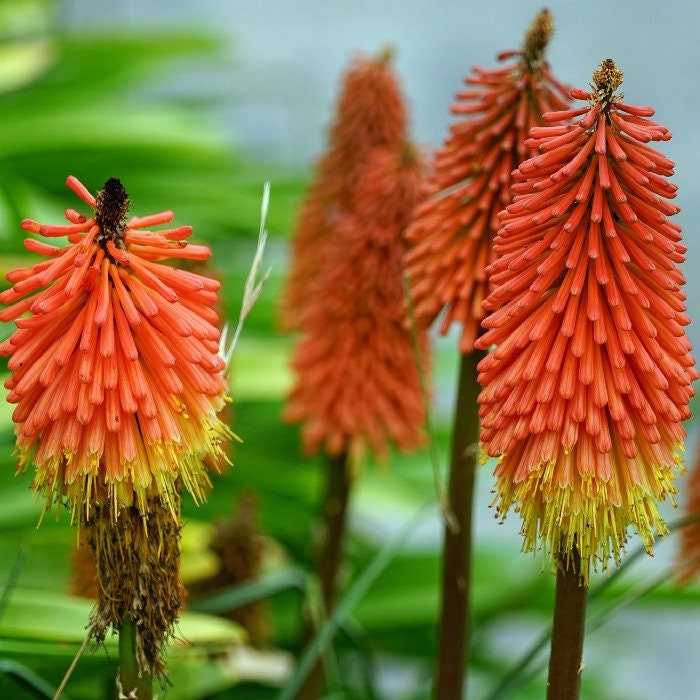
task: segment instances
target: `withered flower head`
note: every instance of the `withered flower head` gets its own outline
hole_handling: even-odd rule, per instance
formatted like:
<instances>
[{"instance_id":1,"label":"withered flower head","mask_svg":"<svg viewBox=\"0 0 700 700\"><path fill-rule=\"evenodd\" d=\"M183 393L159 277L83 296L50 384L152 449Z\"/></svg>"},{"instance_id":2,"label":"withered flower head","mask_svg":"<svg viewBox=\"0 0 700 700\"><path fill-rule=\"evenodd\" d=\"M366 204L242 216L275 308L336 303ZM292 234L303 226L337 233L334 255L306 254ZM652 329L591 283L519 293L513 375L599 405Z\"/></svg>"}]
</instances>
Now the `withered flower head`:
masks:
<instances>
[{"instance_id":1,"label":"withered flower head","mask_svg":"<svg viewBox=\"0 0 700 700\"><path fill-rule=\"evenodd\" d=\"M541 10L526 35L522 50L505 52L499 55L500 60L512 59L512 63L498 69L475 68L465 82L474 88L456 93L458 101L452 108L452 114L465 116L451 127L451 133L435 156L426 200L419 205L407 233L410 249L407 255L407 271L410 278L417 319L421 324L430 325L444 309L440 332L446 334L453 323L461 324L460 352L472 352L484 313L480 305L488 292L487 267L493 259L492 245L494 236L499 227L498 214L510 201L511 171L533 153L525 143L530 127L542 124L541 113L565 108L568 104L565 90L552 74L543 54L553 30L551 15L548 10Z\"/></svg>"},{"instance_id":2,"label":"withered flower head","mask_svg":"<svg viewBox=\"0 0 700 700\"><path fill-rule=\"evenodd\" d=\"M631 525L651 552L654 529L663 535L667 529L657 511L657 502L675 492L674 479L685 434L681 422L689 417L688 403L696 373L684 327L688 322L681 286L685 283L678 265L685 259L680 227L667 218L680 210L670 201L677 189L669 180L674 164L647 143L671 139L667 128L651 120L654 109L627 104L614 93L623 77L610 59L595 73L593 91L571 90L573 97L587 104L565 112L545 114L548 123L575 118L572 124L532 128L528 146L538 154L520 165L513 188L514 198L503 214L495 244L496 259L490 270L493 290L483 306L490 314L482 323L487 330L477 343L480 348L496 347L480 364L482 441L488 455L498 456L496 509L504 516L513 505L522 515L526 550L543 543L553 556L579 548L586 578L591 560L619 560Z\"/></svg>"}]
</instances>

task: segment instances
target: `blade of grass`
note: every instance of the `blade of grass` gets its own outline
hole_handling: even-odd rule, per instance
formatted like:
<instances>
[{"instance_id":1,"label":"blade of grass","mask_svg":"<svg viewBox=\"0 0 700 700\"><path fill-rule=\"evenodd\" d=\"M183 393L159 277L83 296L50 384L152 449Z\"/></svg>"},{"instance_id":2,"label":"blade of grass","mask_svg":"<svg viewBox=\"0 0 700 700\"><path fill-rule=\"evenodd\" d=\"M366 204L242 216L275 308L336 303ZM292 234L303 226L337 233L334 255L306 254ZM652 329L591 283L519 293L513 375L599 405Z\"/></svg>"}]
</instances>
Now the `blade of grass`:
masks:
<instances>
[{"instance_id":1,"label":"blade of grass","mask_svg":"<svg viewBox=\"0 0 700 700\"><path fill-rule=\"evenodd\" d=\"M272 272L269 267L258 281L257 277L265 249L267 238L266 222L269 204L270 192L270 183L266 182L264 186L260 215L260 222L257 247L245 285L239 317L233 337L228 347L226 348L227 325L224 329L220 344L223 354L223 358L228 368L246 318L261 295L264 285Z\"/></svg>"},{"instance_id":2,"label":"blade of grass","mask_svg":"<svg viewBox=\"0 0 700 700\"><path fill-rule=\"evenodd\" d=\"M292 700L295 696L305 679L344 621L405 544L430 508L426 507L410 518L393 538L379 551L357 579L346 591L335 610L306 649L293 675L278 697L278 700Z\"/></svg>"},{"instance_id":3,"label":"blade of grass","mask_svg":"<svg viewBox=\"0 0 700 700\"><path fill-rule=\"evenodd\" d=\"M12 592L16 586L22 569L29 553L29 549L25 546L21 546L14 561L0 599L0 621L9 603Z\"/></svg>"},{"instance_id":4,"label":"blade of grass","mask_svg":"<svg viewBox=\"0 0 700 700\"><path fill-rule=\"evenodd\" d=\"M286 569L266 575L254 580L226 587L193 602L189 606L190 610L203 613L216 614L222 614L232 610L269 597L288 589L297 589L303 592L306 586L306 574L301 568L291 567Z\"/></svg>"}]
</instances>

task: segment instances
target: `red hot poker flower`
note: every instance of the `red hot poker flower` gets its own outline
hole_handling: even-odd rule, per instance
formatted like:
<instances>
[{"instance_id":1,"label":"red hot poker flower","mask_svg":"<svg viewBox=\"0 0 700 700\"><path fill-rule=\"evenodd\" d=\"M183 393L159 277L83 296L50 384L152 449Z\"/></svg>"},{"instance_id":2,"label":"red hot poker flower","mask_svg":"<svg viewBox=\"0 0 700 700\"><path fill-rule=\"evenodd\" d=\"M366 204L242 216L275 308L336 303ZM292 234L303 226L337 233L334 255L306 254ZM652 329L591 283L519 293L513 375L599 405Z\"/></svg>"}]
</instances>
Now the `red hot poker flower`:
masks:
<instances>
[{"instance_id":1,"label":"red hot poker flower","mask_svg":"<svg viewBox=\"0 0 700 700\"><path fill-rule=\"evenodd\" d=\"M403 284L404 229L421 192L423 167L413 147L405 145L401 149L378 148L370 153L359 183L354 190L352 211L338 221L332 238L324 244L322 256L317 259L319 278L314 296L307 301L305 333L300 340L292 363L298 377L289 398L286 419L304 423L303 439L306 452L313 453L323 447L330 456L361 454L367 448L379 456L386 455L388 440L407 451L421 442L424 410L413 344L408 326ZM423 332L419 342L425 356L426 338Z\"/></svg>"},{"instance_id":2,"label":"red hot poker flower","mask_svg":"<svg viewBox=\"0 0 700 700\"><path fill-rule=\"evenodd\" d=\"M677 265L685 259L679 226L667 219L679 209L669 202L677 190L668 180L674 164L647 143L669 140L667 128L651 120L652 108L629 105L613 94L623 79L612 60L605 60L594 76L594 91L571 90L572 96L588 103L570 111L544 115L547 122L578 118L573 124L532 128L528 145L539 154L519 166L512 203L503 214L495 245L497 258L490 269L493 291L483 305L490 313L483 324L487 331L476 344L484 349L495 344L495 350L480 363L482 440L487 454L499 457L497 511L504 516L514 503L522 515L526 549L534 549L540 538L553 555L579 547L586 576L591 557L618 561L631 524L651 552L652 528L666 532L655 503L675 491L674 478L685 433L681 422L689 417L688 403L696 373L684 327L688 322L681 287L685 281Z\"/></svg>"},{"instance_id":3,"label":"red hot poker flower","mask_svg":"<svg viewBox=\"0 0 700 700\"><path fill-rule=\"evenodd\" d=\"M400 87L391 65L392 52L386 49L376 58L360 57L354 61L343 80L334 124L330 130L328 150L318 163L316 178L302 207L294 235L291 271L284 293L281 322L285 330L303 328L303 319L309 300L315 293L313 287L318 269L318 250L328 238L332 237L340 219L351 206L351 193L360 180L369 152L380 146L400 148L405 139L408 117Z\"/></svg>"},{"instance_id":4,"label":"red hot poker flower","mask_svg":"<svg viewBox=\"0 0 700 700\"><path fill-rule=\"evenodd\" d=\"M17 330L0 347L0 355L9 356L8 401L17 404L14 414L20 470L35 464L34 488L45 493L48 507L65 496L75 521L89 522L96 503L111 509L115 521L121 509L133 505L145 516L149 499L158 499L176 513L181 485L200 501L209 483L202 460L222 458L221 442L229 432L216 416L225 399L224 363L218 354L217 317L212 310L219 282L161 264L167 258L202 260L210 255L209 248L184 241L193 230L187 225L155 233L145 229L172 221L172 211L125 221L129 200L119 180L110 178L96 198L72 175L66 183L95 212L89 217L67 209L68 225L43 225L25 219L23 229L49 238L68 237L69 245L61 248L32 238L25 240L25 248L47 258L31 267L14 270L7 277L14 285L0 295L0 302L10 305L0 313L0 321L16 320Z\"/></svg>"},{"instance_id":5,"label":"red hot poker flower","mask_svg":"<svg viewBox=\"0 0 700 700\"><path fill-rule=\"evenodd\" d=\"M499 227L498 214L511 200L510 187L512 170L533 153L525 143L530 127L543 124L541 116L545 111L565 109L568 105L565 90L552 74L544 57L545 49L553 30L551 15L547 9L538 14L525 38L523 51L501 53L500 60L515 58L515 63L496 70L474 68L475 74L464 81L474 89L457 93L458 102L452 107L452 113L466 117L451 127L451 134L434 157L433 170L427 198L419 205L407 235L411 247L407 256L407 271L411 281L417 319L421 324L430 325L444 308L445 314L440 326L440 333L446 334L453 322L461 324L460 352L471 353L484 313L480 305L488 292L487 266L493 261L492 240Z\"/></svg>"}]
</instances>

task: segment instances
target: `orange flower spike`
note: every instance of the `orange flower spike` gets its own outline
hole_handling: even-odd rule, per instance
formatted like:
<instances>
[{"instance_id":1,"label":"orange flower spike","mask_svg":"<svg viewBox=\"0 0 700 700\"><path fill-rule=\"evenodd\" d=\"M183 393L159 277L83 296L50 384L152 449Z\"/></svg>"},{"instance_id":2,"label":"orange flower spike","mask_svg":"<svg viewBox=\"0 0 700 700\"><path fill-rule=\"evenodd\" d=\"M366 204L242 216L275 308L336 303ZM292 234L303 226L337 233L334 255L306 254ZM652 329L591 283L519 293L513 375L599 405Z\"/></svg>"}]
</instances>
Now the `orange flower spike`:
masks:
<instances>
[{"instance_id":1,"label":"orange flower spike","mask_svg":"<svg viewBox=\"0 0 700 700\"><path fill-rule=\"evenodd\" d=\"M316 278L318 248L334 233L338 220L350 205L350 193L359 181L369 152L376 147L384 146L400 148L405 139L408 119L407 112L398 81L392 69L392 50L386 49L374 58L361 56L355 60L343 78L334 123L329 132L328 149L317 165L315 179L300 212L293 239L291 272L284 292L281 323L285 330L302 329L307 300L315 294L312 287Z\"/></svg>"},{"instance_id":2,"label":"orange flower spike","mask_svg":"<svg viewBox=\"0 0 700 700\"><path fill-rule=\"evenodd\" d=\"M486 454L498 457L496 510L503 518L514 504L523 517L524 549L533 550L542 542L552 555L579 547L586 578L591 560L620 560L630 525L642 538L650 554L654 529L661 535L668 532L655 503L676 492L674 482L685 433L681 422L689 417L688 401L694 392L691 383L698 377L685 332L684 278L677 264L684 260L685 247L680 243L680 227L667 219L679 210L672 202L677 187L667 180L674 165L647 143L667 140L672 136L665 127L651 120L653 109L625 104L615 93L623 76L609 58L593 76L592 92L572 89L571 96L588 103L585 107L543 115L547 123L577 117L573 124L533 128L527 145L538 153L520 165L513 185L514 199L503 213L494 248L497 257L490 268L493 290L483 305L489 313L482 324L486 331L477 341L478 348L496 347L480 364L482 441Z\"/></svg>"},{"instance_id":3,"label":"orange flower spike","mask_svg":"<svg viewBox=\"0 0 700 700\"><path fill-rule=\"evenodd\" d=\"M542 112L565 109L568 103L565 88L554 78L544 57L544 51L553 31L551 13L546 8L537 15L525 37L523 50L500 53L499 60L514 59L515 63L496 70L474 68L474 74L464 81L474 89L457 93L458 102L452 107L453 114L465 116L465 120L453 125L449 136L435 156L426 200L419 206L407 234L410 246L407 262L417 320L429 326L445 309L439 332L446 334L453 322L461 324L460 352L471 353L484 313L480 305L488 292L487 266L493 261L492 240L499 227L498 214L510 201L511 171L534 152L525 144L530 127L542 124Z\"/></svg>"},{"instance_id":4,"label":"orange flower spike","mask_svg":"<svg viewBox=\"0 0 700 700\"><path fill-rule=\"evenodd\" d=\"M25 230L54 238L67 235L71 243L62 249L27 238L26 248L49 259L7 275L14 286L0 294L0 302L9 305L0 312L0 321L16 321L17 329L0 347L0 355L9 356L8 400L18 405L14 412L20 472L33 462L35 468L34 487L45 494L47 507L65 498L77 523L89 522L94 504L112 504L114 520L123 507L134 506L145 516L149 500L158 499L174 511L182 482L199 502L210 484L201 461L210 454L216 459L224 457L221 445L230 432L215 415L224 405L226 389L223 360L217 354L218 329L212 324L211 308L219 282L158 263L165 258L205 259L211 253L206 247L188 245L183 239L191 235L191 226L155 232L142 229L172 221L172 211L124 222L129 204L124 187L112 177L95 198L73 175L66 183L95 212L89 218L69 208L65 215L70 224L45 226L27 219L21 224Z\"/></svg>"},{"instance_id":5,"label":"orange flower spike","mask_svg":"<svg viewBox=\"0 0 700 700\"><path fill-rule=\"evenodd\" d=\"M323 255L316 263L320 271L316 295L307 301L305 333L300 340L292 363L298 377L289 398L285 416L288 420L303 423L303 443L307 453L314 453L323 448L331 457L346 453L356 457L369 450L379 457L385 456L390 441L405 451L414 448L422 441L424 410L412 338L409 330L402 278L405 243L402 234L422 190L422 167L418 155L410 145L399 148L379 147L370 153L361 178L351 195L353 200L352 210L336 223L333 238L324 244ZM421 332L419 342L424 358L427 353L427 337Z\"/></svg>"}]
</instances>

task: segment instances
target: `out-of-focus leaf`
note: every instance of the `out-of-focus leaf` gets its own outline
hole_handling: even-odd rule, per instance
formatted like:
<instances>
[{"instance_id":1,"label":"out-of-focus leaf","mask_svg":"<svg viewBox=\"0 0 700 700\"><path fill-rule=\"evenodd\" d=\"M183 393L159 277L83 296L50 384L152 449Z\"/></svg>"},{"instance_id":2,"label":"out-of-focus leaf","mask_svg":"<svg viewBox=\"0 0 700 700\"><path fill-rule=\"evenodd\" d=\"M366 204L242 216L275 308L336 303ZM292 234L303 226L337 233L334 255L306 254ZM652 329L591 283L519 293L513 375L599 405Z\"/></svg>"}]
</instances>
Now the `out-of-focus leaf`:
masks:
<instances>
[{"instance_id":1,"label":"out-of-focus leaf","mask_svg":"<svg viewBox=\"0 0 700 700\"><path fill-rule=\"evenodd\" d=\"M180 545L181 553L180 568L181 576L186 585L192 582L201 580L215 575L219 571L220 561L216 554L209 549L213 528L210 523L188 519L183 525Z\"/></svg>"},{"instance_id":2,"label":"out-of-focus leaf","mask_svg":"<svg viewBox=\"0 0 700 700\"><path fill-rule=\"evenodd\" d=\"M25 588L16 588L11 594L9 602L0 621L0 653L6 650L5 644L16 642L26 642L62 645L81 644L86 637L86 624L95 605L91 601L73 596ZM176 637L171 646L173 653L187 653L187 649L193 646L204 646L208 648L222 648L245 641L245 634L238 625L228 620L200 613L184 612L178 620ZM109 635L106 641L108 645L116 644L116 638Z\"/></svg>"},{"instance_id":3,"label":"out-of-focus leaf","mask_svg":"<svg viewBox=\"0 0 700 700\"><path fill-rule=\"evenodd\" d=\"M205 596L191 603L190 608L195 611L204 612L212 614L222 614L253 602L271 597L281 591L291 589L304 590L306 575L301 569L289 567L290 568L265 575L256 580L233 585Z\"/></svg>"},{"instance_id":4,"label":"out-of-focus leaf","mask_svg":"<svg viewBox=\"0 0 700 700\"><path fill-rule=\"evenodd\" d=\"M11 640L19 640L61 644L81 644L86 636L85 627L93 606L91 602L76 597L39 590L16 588L11 594L9 602L0 621L0 651L5 642Z\"/></svg>"},{"instance_id":5,"label":"out-of-focus leaf","mask_svg":"<svg viewBox=\"0 0 700 700\"><path fill-rule=\"evenodd\" d=\"M9 680L13 681L17 685L31 691L34 696L38 698L46 698L49 700L54 697L57 689L40 676L24 665L7 659L0 659L0 676L5 676ZM13 696L16 697L17 688L13 688Z\"/></svg>"},{"instance_id":6,"label":"out-of-focus leaf","mask_svg":"<svg viewBox=\"0 0 700 700\"><path fill-rule=\"evenodd\" d=\"M19 250L24 233L19 230L20 218L29 217L44 221L59 221L65 206L76 206L75 197L63 187L67 173L77 175L91 191L97 191L108 177L119 176L131 196L135 213L143 215L155 210L174 209L179 220L192 224L204 240L214 237L257 234L262 183L272 179L273 201L267 221L271 236L286 234L292 223L294 206L301 196L305 182L295 174L247 164L235 156L222 128L216 125L205 100L178 100L158 88L157 73L169 64L185 74L217 56L219 41L208 36L182 31L178 33L63 35L55 39L55 62L33 82L0 96L0 128L3 134L3 151L0 161L0 230L5 250Z\"/></svg>"},{"instance_id":7,"label":"out-of-focus leaf","mask_svg":"<svg viewBox=\"0 0 700 700\"><path fill-rule=\"evenodd\" d=\"M248 400L262 400L277 397L287 392L291 386L291 375L281 343L260 338L252 338L244 336L240 342L234 355L232 365L232 392L235 401Z\"/></svg>"}]
</instances>

